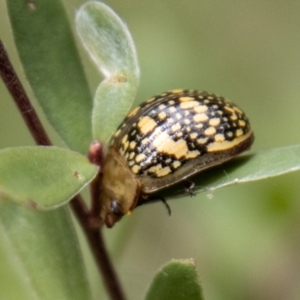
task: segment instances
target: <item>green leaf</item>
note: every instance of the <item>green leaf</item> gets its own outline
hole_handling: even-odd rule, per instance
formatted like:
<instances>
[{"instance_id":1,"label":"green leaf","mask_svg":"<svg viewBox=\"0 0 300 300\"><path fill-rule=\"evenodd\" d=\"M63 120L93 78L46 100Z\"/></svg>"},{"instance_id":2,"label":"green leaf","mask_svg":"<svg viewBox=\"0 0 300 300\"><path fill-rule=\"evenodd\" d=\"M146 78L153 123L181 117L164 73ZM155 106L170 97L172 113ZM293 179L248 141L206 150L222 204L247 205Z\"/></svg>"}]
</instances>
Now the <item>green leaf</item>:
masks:
<instances>
[{"instance_id":1,"label":"green leaf","mask_svg":"<svg viewBox=\"0 0 300 300\"><path fill-rule=\"evenodd\" d=\"M148 291L145 300L163 300L167 299L178 300L199 300L203 299L202 294L201 288L197 272L195 266L195 262L191 259L187 260L174 260L165 265L156 275Z\"/></svg>"},{"instance_id":2,"label":"green leaf","mask_svg":"<svg viewBox=\"0 0 300 300\"><path fill-rule=\"evenodd\" d=\"M85 155L92 140L91 129L92 98L79 56L77 52L69 23L63 6L61 0L41 1L26 1L14 1L6 0L15 42L23 67L29 82L39 102L51 124L70 148L80 152Z\"/></svg>"},{"instance_id":3,"label":"green leaf","mask_svg":"<svg viewBox=\"0 0 300 300\"><path fill-rule=\"evenodd\" d=\"M11 199L20 204L36 209L51 209L66 203L94 178L97 172L97 167L89 162L88 159L80 154L67 150L55 147L31 147L8 148L0 151L0 196Z\"/></svg>"},{"instance_id":4,"label":"green leaf","mask_svg":"<svg viewBox=\"0 0 300 300\"><path fill-rule=\"evenodd\" d=\"M93 138L106 143L131 107L135 97L139 81L139 69L135 47L131 36L126 26L118 16L107 6L100 2L90 1L83 5L79 10L77 14L76 23L78 33L87 51L105 77L105 79L99 86L95 95L92 121L93 133Z\"/></svg>"},{"instance_id":5,"label":"green leaf","mask_svg":"<svg viewBox=\"0 0 300 300\"><path fill-rule=\"evenodd\" d=\"M211 190L235 184L260 180L300 170L300 144L291 146L262 151L252 154L242 156L235 159L222 165L196 175L190 178L190 179L195 185L194 191L198 193ZM165 198L179 197L187 194L182 186L177 185L163 192Z\"/></svg>"},{"instance_id":6,"label":"green leaf","mask_svg":"<svg viewBox=\"0 0 300 300\"><path fill-rule=\"evenodd\" d=\"M68 300L92 300L89 284L88 284L82 258L71 220L67 209L61 208L53 211L43 212L32 211L8 201L0 200L0 274L1 282L0 299L45 300L61 299Z\"/></svg>"}]
</instances>

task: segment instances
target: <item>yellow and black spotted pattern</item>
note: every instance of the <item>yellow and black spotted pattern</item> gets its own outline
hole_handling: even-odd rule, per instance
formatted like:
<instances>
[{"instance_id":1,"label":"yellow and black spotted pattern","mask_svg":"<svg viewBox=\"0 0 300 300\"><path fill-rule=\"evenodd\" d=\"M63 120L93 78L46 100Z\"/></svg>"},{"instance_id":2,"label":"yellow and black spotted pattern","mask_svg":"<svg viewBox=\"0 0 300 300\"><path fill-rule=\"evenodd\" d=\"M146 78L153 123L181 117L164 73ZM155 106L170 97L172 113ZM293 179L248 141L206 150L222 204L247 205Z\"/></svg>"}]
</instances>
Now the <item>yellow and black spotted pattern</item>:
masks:
<instances>
[{"instance_id":1,"label":"yellow and black spotted pattern","mask_svg":"<svg viewBox=\"0 0 300 300\"><path fill-rule=\"evenodd\" d=\"M160 178L171 174L182 167L189 161L194 160L209 153L220 153L228 151L248 139L253 138L248 119L243 112L233 103L222 97L202 91L192 90L173 90L151 98L130 113L116 132L112 140L111 144L122 156L133 173L139 176L148 176L154 178Z\"/></svg>"},{"instance_id":2,"label":"yellow and black spotted pattern","mask_svg":"<svg viewBox=\"0 0 300 300\"><path fill-rule=\"evenodd\" d=\"M253 142L254 136L246 116L237 106L225 98L212 94L195 90L173 90L154 97L145 102L131 112L117 130L110 143L101 166L101 180L100 184L101 196L101 209L100 216L107 226L111 227L125 215L130 214L134 208L154 199L162 199L154 196L162 190L171 186L185 181L195 174L207 169L223 163L233 158L249 148Z\"/></svg>"}]
</instances>

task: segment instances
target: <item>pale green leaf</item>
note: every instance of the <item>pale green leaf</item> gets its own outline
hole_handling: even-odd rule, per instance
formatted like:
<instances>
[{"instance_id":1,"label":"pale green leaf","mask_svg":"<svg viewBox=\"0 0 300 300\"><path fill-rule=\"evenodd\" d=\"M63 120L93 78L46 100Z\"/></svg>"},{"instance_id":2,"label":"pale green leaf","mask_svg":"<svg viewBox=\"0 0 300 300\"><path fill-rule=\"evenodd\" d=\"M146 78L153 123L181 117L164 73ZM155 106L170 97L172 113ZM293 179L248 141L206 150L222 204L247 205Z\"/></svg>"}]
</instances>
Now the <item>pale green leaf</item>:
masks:
<instances>
[{"instance_id":1,"label":"pale green leaf","mask_svg":"<svg viewBox=\"0 0 300 300\"><path fill-rule=\"evenodd\" d=\"M198 174L190 178L189 180L195 183L194 192L199 193L205 191L211 191L223 187L235 184L260 180L300 170L300 145L295 145L286 147L260 151L256 153L242 156L219 166ZM187 194L183 186L176 185L160 194L167 198L172 197L180 197Z\"/></svg>"},{"instance_id":2,"label":"pale green leaf","mask_svg":"<svg viewBox=\"0 0 300 300\"><path fill-rule=\"evenodd\" d=\"M87 51L105 77L105 79L99 86L95 95L92 121L93 133L93 138L106 143L131 107L135 97L139 81L139 69L135 47L131 36L126 26L118 16L105 4L100 2L90 1L83 5L79 10L77 14L76 23L78 33Z\"/></svg>"},{"instance_id":3,"label":"pale green leaf","mask_svg":"<svg viewBox=\"0 0 300 300\"><path fill-rule=\"evenodd\" d=\"M89 162L87 158L78 153L55 147L36 147L22 147L5 149L0 151L0 195L23 205L38 209L49 209L54 208L67 202L94 178L97 172L97 167Z\"/></svg>"},{"instance_id":4,"label":"pale green leaf","mask_svg":"<svg viewBox=\"0 0 300 300\"><path fill-rule=\"evenodd\" d=\"M148 291L145 300L164 300L168 299L177 300L202 300L203 298L200 284L194 261L190 259L188 260L174 260L165 265L156 275Z\"/></svg>"},{"instance_id":5,"label":"pale green leaf","mask_svg":"<svg viewBox=\"0 0 300 300\"><path fill-rule=\"evenodd\" d=\"M46 115L52 125L70 148L80 152L85 155L92 140L91 128L92 98L79 56L74 41L69 23L63 6L61 0L41 1L26 1L16 1L6 0L16 46L26 75L30 85Z\"/></svg>"},{"instance_id":6,"label":"pale green leaf","mask_svg":"<svg viewBox=\"0 0 300 300\"><path fill-rule=\"evenodd\" d=\"M0 200L0 276L1 280L0 287L0 299L11 300L17 299L28 300L51 300L55 299L72 300L92 300L89 284L87 280L82 258L71 220L67 209L61 208L53 211L43 212L29 210L10 201Z\"/></svg>"}]
</instances>

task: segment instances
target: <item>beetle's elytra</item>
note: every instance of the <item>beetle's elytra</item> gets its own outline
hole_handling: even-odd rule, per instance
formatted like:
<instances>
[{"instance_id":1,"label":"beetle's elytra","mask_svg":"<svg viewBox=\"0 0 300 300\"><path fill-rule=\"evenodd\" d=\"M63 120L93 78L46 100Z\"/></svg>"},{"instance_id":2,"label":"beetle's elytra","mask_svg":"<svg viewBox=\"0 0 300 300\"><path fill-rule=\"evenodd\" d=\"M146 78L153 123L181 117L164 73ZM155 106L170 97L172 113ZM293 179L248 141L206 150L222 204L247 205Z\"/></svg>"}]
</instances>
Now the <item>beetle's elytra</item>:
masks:
<instances>
[{"instance_id":1,"label":"beetle's elytra","mask_svg":"<svg viewBox=\"0 0 300 300\"><path fill-rule=\"evenodd\" d=\"M248 119L242 110L225 98L205 92L194 90L173 90L154 97L143 103L129 114L117 130L112 138L104 160L101 180L102 202L101 217L108 227L112 227L123 215L128 214L140 203L145 202L156 192L184 180L197 173L231 159L249 148L253 142L254 138Z\"/></svg>"}]
</instances>

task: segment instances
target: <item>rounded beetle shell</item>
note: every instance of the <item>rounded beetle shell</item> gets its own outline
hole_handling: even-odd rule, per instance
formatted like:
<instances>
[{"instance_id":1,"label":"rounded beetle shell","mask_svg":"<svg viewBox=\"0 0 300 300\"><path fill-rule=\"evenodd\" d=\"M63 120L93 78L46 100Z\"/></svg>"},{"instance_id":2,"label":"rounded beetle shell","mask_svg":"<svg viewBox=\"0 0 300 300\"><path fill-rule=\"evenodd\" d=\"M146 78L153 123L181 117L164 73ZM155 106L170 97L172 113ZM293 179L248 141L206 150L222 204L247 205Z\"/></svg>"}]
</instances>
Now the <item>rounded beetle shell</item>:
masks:
<instances>
[{"instance_id":1,"label":"rounded beetle shell","mask_svg":"<svg viewBox=\"0 0 300 300\"><path fill-rule=\"evenodd\" d=\"M248 119L242 110L225 98L205 92L194 90L173 90L154 97L143 103L128 115L115 133L109 145L108 152L104 161L102 187L102 203L103 207L101 216L105 221L107 226L110 227L125 214L130 213L139 203L144 203L151 194L184 180L201 171L222 163L236 156L250 147L254 138Z\"/></svg>"}]
</instances>

